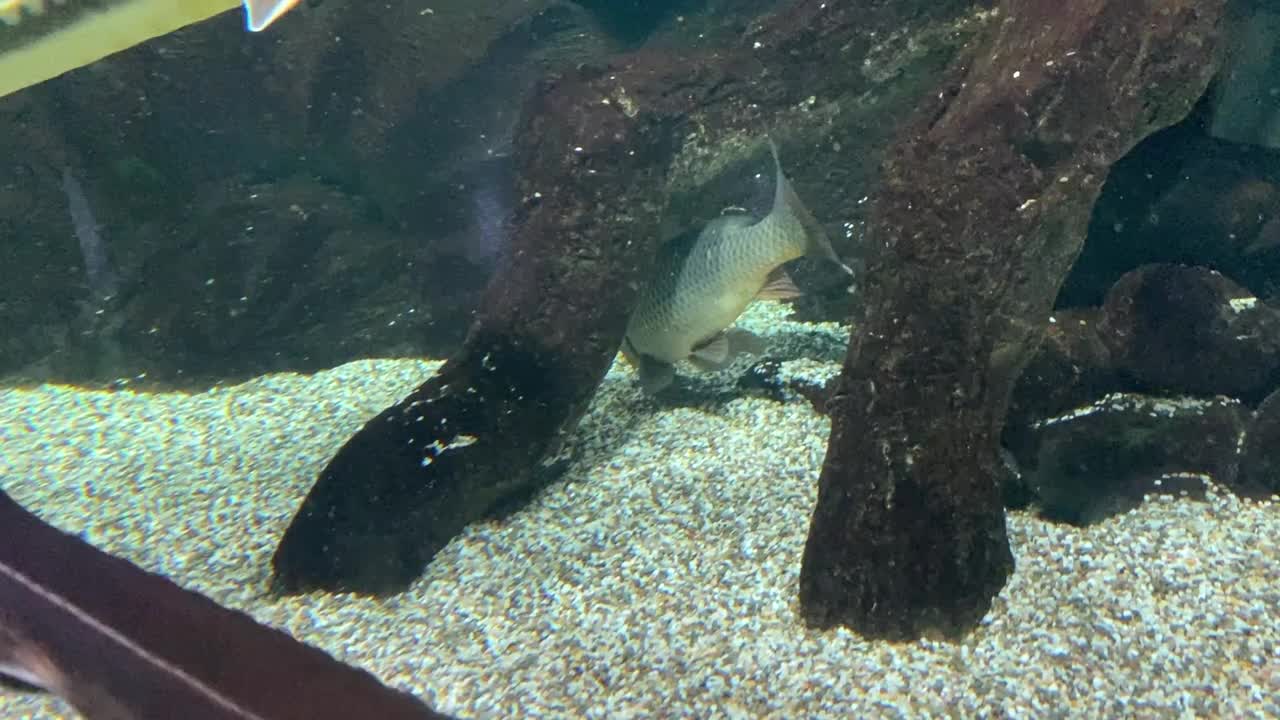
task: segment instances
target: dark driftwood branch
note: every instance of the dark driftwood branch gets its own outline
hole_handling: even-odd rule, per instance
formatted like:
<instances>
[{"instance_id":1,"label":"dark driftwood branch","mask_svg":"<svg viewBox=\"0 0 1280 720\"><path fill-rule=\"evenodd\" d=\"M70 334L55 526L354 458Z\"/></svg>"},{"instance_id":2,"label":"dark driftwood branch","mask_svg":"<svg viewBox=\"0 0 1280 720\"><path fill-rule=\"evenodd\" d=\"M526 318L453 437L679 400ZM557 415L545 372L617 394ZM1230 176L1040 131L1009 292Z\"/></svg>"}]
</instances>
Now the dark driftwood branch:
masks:
<instances>
[{"instance_id":1,"label":"dark driftwood branch","mask_svg":"<svg viewBox=\"0 0 1280 720\"><path fill-rule=\"evenodd\" d=\"M409 694L382 686L373 675L346 665L280 631L260 624L244 613L231 610L48 525L0 492L0 663L0 667L23 669L22 675L59 694L89 718L261 718L271 720L382 718L389 720L444 719Z\"/></svg>"},{"instance_id":2,"label":"dark driftwood branch","mask_svg":"<svg viewBox=\"0 0 1280 720\"><path fill-rule=\"evenodd\" d=\"M400 403L380 413L346 443L318 479L279 545L273 560L275 589L290 592L317 588L381 593L401 590L417 577L435 553L465 526L540 485L542 462L577 422L614 358L637 287L654 255L666 170L674 151L678 111L703 99L705 89L719 85L669 55L664 62L634 55L603 68L586 68L543 87L526 111L517 147L523 205L516 219L509 253L490 285L463 349L437 374Z\"/></svg>"},{"instance_id":3,"label":"dark driftwood branch","mask_svg":"<svg viewBox=\"0 0 1280 720\"><path fill-rule=\"evenodd\" d=\"M1181 0L1007 0L991 37L958 62L891 152L874 206L871 240L881 249L868 265L867 308L854 336L831 406L833 427L801 573L801 605L807 621L820 627L843 623L867 635L905 639L935 630L950 635L969 629L979 620L1013 568L996 476L998 441L1013 383L1039 339L1054 296L1082 243L1088 216L1109 167L1147 133L1182 118L1203 91L1210 75L1223 1Z\"/></svg>"}]
</instances>

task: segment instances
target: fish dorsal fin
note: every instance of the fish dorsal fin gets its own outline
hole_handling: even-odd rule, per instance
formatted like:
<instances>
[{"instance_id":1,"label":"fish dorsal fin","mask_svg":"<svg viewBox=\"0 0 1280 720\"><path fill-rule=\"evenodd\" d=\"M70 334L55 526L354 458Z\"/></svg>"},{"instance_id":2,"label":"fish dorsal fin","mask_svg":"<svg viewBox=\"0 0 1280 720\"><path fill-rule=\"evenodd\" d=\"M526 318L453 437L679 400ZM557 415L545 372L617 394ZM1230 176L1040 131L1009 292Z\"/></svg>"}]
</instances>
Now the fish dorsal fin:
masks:
<instances>
[{"instance_id":1,"label":"fish dorsal fin","mask_svg":"<svg viewBox=\"0 0 1280 720\"><path fill-rule=\"evenodd\" d=\"M813 219L799 198L789 180L783 171L777 146L773 138L769 136L768 143L775 170L775 191L771 213L788 212L793 213L804 225L806 218ZM806 231L812 231L809 226L805 225ZM822 227L817 225L818 230Z\"/></svg>"},{"instance_id":2,"label":"fish dorsal fin","mask_svg":"<svg viewBox=\"0 0 1280 720\"><path fill-rule=\"evenodd\" d=\"M799 289L784 268L780 266L771 272L765 284L756 295L756 300L785 300L792 299L802 296L803 292Z\"/></svg>"},{"instance_id":3,"label":"fish dorsal fin","mask_svg":"<svg viewBox=\"0 0 1280 720\"><path fill-rule=\"evenodd\" d=\"M776 142L770 137L768 143L775 167L776 180L774 201L771 213L789 213L799 222L805 233L805 255L829 260L837 264L848 274L852 276L854 272L837 255L823 226L812 214L798 196L789 180L783 172Z\"/></svg>"},{"instance_id":4,"label":"fish dorsal fin","mask_svg":"<svg viewBox=\"0 0 1280 720\"><path fill-rule=\"evenodd\" d=\"M289 10L298 4L301 0L243 0L246 18L246 26L249 31L256 32L263 30ZM227 4L232 7L232 3Z\"/></svg>"}]
</instances>

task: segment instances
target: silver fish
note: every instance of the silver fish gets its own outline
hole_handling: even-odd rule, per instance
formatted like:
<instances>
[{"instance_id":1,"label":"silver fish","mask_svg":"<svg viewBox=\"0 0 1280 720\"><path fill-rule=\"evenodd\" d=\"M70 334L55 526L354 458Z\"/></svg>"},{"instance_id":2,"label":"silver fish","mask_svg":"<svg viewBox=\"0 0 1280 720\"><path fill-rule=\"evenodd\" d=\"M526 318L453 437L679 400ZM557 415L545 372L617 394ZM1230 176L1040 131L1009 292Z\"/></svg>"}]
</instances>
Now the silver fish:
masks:
<instances>
[{"instance_id":1,"label":"silver fish","mask_svg":"<svg viewBox=\"0 0 1280 720\"><path fill-rule=\"evenodd\" d=\"M79 243L89 287L95 303L116 295L118 280L109 260L105 241L82 186L69 167L63 169L62 179L74 231Z\"/></svg>"},{"instance_id":2,"label":"silver fish","mask_svg":"<svg viewBox=\"0 0 1280 720\"><path fill-rule=\"evenodd\" d=\"M712 221L703 229L689 251L683 254L668 245L658 260L655 277L643 290L628 324L622 350L628 361L638 371L642 388L651 395L672 383L675 363L688 360L703 370L722 369L737 353L758 352L761 343L748 333L728 329L754 299L780 299L800 294L780 266L789 261L806 255L830 259L852 275L852 271L837 257L822 227L801 202L781 168L775 143L769 141L777 182L771 211L758 221L743 213L728 214Z\"/></svg>"},{"instance_id":3,"label":"silver fish","mask_svg":"<svg viewBox=\"0 0 1280 720\"><path fill-rule=\"evenodd\" d=\"M247 30L255 32L264 29L301 0L107 0L103 1L73 0L0 0L0 97L54 77L145 41L242 5L245 9Z\"/></svg>"}]
</instances>

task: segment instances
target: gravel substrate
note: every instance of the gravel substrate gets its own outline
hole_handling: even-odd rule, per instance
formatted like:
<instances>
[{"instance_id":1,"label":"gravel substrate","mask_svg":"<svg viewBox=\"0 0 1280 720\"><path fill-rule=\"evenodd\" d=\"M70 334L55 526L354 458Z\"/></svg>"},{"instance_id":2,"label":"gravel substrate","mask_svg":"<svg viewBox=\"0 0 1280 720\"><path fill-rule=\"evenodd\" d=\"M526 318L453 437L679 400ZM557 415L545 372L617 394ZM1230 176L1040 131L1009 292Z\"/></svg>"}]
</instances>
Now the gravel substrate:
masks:
<instances>
[{"instance_id":1,"label":"gravel substrate","mask_svg":"<svg viewBox=\"0 0 1280 720\"><path fill-rule=\"evenodd\" d=\"M848 631L810 632L796 620L797 574L829 424L805 403L745 398L690 407L663 406L640 397L627 367L616 365L577 437L577 458L566 478L505 521L474 526L442 552L411 591L386 601L316 594L277 601L262 598L271 551L318 470L361 422L420 383L437 364L411 361L362 361L311 376L284 374L198 395L91 392L56 386L0 391L0 483L14 498L64 529L84 532L90 541L290 632L425 698L440 709L466 718L1053 717L1277 717L1280 709L1280 502L1246 503L1213 491L1207 503L1162 498L1085 530L1056 525L1014 512L1008 524L1018 568L981 628L964 642L867 643ZM0 693L0 718L72 718L58 700ZM814 330L804 325L798 345L815 347ZM767 308L754 316L757 323L777 320Z\"/></svg>"}]
</instances>

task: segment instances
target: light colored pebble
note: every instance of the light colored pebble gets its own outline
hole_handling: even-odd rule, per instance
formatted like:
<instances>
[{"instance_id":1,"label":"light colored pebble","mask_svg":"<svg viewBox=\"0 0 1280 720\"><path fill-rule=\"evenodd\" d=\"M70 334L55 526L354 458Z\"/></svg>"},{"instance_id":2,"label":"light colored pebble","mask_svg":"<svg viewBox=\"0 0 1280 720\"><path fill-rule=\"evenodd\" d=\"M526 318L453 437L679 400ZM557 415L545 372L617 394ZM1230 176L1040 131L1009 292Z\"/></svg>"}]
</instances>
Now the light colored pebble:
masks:
<instances>
[{"instance_id":1,"label":"light colored pebble","mask_svg":"<svg viewBox=\"0 0 1280 720\"><path fill-rule=\"evenodd\" d=\"M58 386L0 391L0 474L6 491L50 521L329 651L461 717L635 718L652 717L1220 717L1259 718L1280 716L1280 539L1280 503L1242 501L1211 488L1207 503L1162 500L1085 529L1050 524L1021 511L1009 515L1009 533L1018 568L980 626L962 642L869 643L848 630L810 631L797 620L798 570L829 425L806 403L745 398L703 407L660 407L640 395L625 364L615 366L573 441L574 462L565 477L508 520L474 525L439 554L422 579L403 595L383 600L317 593L276 601L262 598L274 545L326 459L369 417L416 387L438 364L412 361L361 361L310 376L283 374L196 395L87 392ZM60 701L0 692L0 717L71 718ZM768 308L754 319L760 326L780 322Z\"/></svg>"}]
</instances>

